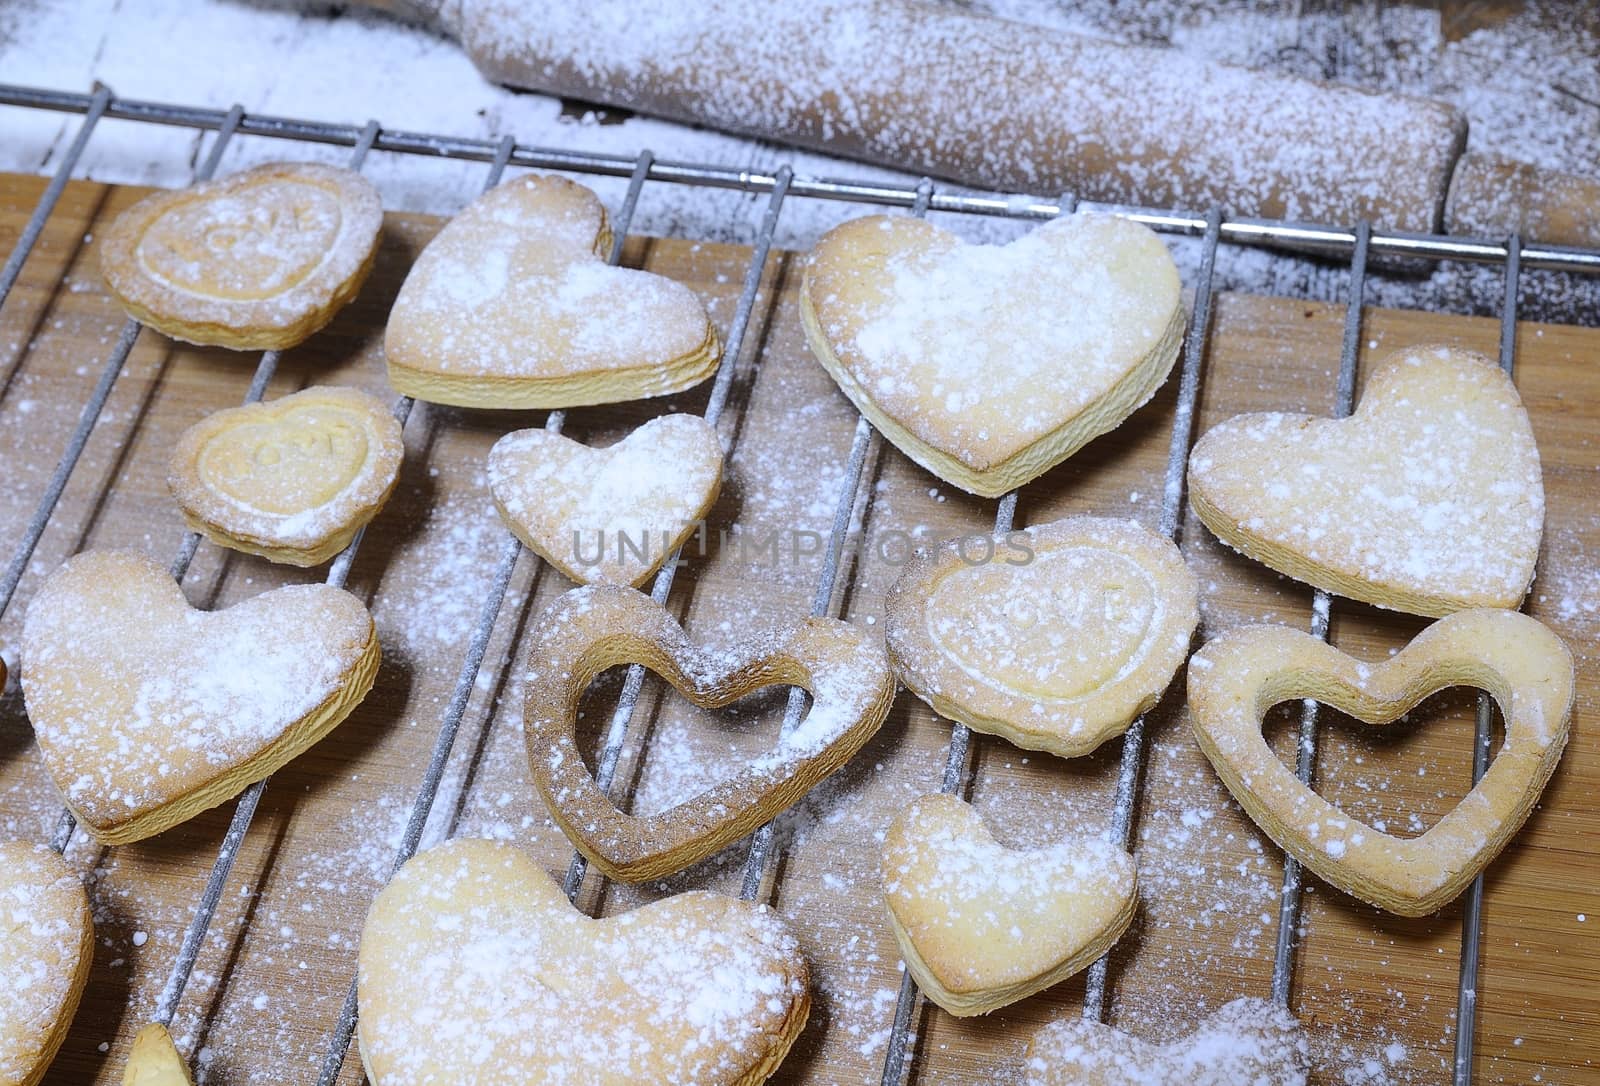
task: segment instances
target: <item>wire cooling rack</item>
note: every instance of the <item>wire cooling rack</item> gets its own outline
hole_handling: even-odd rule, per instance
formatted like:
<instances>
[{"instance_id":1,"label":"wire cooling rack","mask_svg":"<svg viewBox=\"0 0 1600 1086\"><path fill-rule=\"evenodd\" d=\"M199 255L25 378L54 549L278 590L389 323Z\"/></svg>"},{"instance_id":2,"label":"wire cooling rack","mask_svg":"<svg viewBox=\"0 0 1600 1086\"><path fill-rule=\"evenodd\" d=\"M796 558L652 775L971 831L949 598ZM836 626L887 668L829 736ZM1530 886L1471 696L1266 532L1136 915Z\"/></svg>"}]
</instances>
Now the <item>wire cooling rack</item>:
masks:
<instances>
[{"instance_id":1,"label":"wire cooling rack","mask_svg":"<svg viewBox=\"0 0 1600 1086\"><path fill-rule=\"evenodd\" d=\"M518 145L510 136L496 141L321 122L118 98L103 86L83 94L0 84L0 105L81 114L84 118L0 274L0 303L4 302L102 118L117 118L215 133L195 180L211 177L231 139L240 134L348 147L350 167L359 169L371 151L485 162L484 188L492 187L509 165L629 179L625 198L615 218L610 263L618 262L640 191L647 182L727 189L768 196L704 416L714 424L725 408L780 215L791 198L834 200L903 208L918 216L935 211L1039 221L1081 209L1113 212L1165 233L1199 237L1202 247L1164 478L1160 530L1174 540L1180 529L1185 470L1206 363L1213 310L1212 275L1220 243L1289 247L1350 259L1350 285L1337 385L1338 414L1348 415L1354 402L1363 295L1369 257L1405 257L1499 264L1505 269L1499 362L1508 374L1514 373L1517 288L1523 267L1600 274L1600 251L1439 236L1233 218L1216 209L1203 214L941 188L928 181L912 186L795 176L787 166L769 174L711 164L657 161L648 151L629 157ZM393 862L397 868L417 849L523 547L507 532ZM7 609L142 327L129 319L110 350L67 444L0 579L0 614ZM267 780L242 793L157 1005L155 1020L171 1024ZM833 615L842 596L841 558L857 509L870 499L861 482L881 446L866 420L858 416L810 613ZM1472 1082L1482 877L1468 891L1462 925L1453 1078L1459 1086ZM1287 1007L1290 1002L1302 887L1300 865L1285 857L1272 978L1272 997ZM1143 718L1123 738L1110 834L1131 850L1146 744ZM917 1074L911 1044L921 1000L906 970L892 1017L880 1082L894 1086ZM629 667L597 761L596 782L609 793L646 678L643 667ZM774 836L769 825L751 837L740 890L746 900L769 900L778 880ZM316 1079L320 1086L335 1083L346 1058L356 1016L354 978ZM958 793L969 780L970 732L954 724L943 768L941 790ZM1301 715L1296 771L1303 781L1312 779L1319 707L1308 700ZM1488 765L1493 727L1492 702L1479 695L1473 763L1474 784ZM1088 973L1083 1014L1104 1018L1109 984L1106 958ZM277 351L260 356L245 402L260 401L278 363ZM570 900L584 906L585 861L574 851L563 886ZM181 583L201 541L195 533L184 533L170 570ZM328 566L327 583L342 586L363 539L359 536ZM1313 597L1311 633L1326 639L1333 601L1320 590ZM657 603L666 601L677 569L676 553L665 561L650 590ZM806 695L796 687L787 700L780 735L795 727L805 713ZM995 530L1009 531L1020 499L1015 491L996 502ZM76 827L63 810L52 844L65 850ZM401 396L393 414L404 425L413 403ZM551 412L545 428L559 433L567 413Z\"/></svg>"}]
</instances>

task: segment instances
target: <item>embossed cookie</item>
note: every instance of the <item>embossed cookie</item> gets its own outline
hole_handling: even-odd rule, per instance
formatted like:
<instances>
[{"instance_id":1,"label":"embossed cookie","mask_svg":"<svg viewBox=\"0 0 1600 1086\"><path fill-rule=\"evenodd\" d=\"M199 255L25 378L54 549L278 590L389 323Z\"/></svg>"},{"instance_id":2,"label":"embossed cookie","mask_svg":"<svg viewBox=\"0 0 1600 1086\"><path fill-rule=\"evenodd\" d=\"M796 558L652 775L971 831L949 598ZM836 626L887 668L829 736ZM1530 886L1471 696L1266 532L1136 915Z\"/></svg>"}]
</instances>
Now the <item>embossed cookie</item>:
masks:
<instances>
[{"instance_id":1,"label":"embossed cookie","mask_svg":"<svg viewBox=\"0 0 1600 1086\"><path fill-rule=\"evenodd\" d=\"M720 489L723 453L715 428L698 416L675 414L653 419L610 448L596 450L540 428L511 432L496 443L488 459L489 484L502 518L518 538L574 581L639 585L646 581L713 505Z\"/></svg>"},{"instance_id":2,"label":"embossed cookie","mask_svg":"<svg viewBox=\"0 0 1600 1086\"><path fill-rule=\"evenodd\" d=\"M476 1086L655 1083L682 1086L755 1086L775 1071L806 1021L810 1005L808 968L791 933L770 909L698 890L652 903L621 916L593 920L573 908L545 870L509 844L462 838L422 853L404 865L372 905L359 943L358 1036L363 1063L374 1086L472 1083Z\"/></svg>"},{"instance_id":3,"label":"embossed cookie","mask_svg":"<svg viewBox=\"0 0 1600 1086\"><path fill-rule=\"evenodd\" d=\"M1472 606L1517 608L1533 577L1543 527L1544 497L1540 460L1528 416L1510 379L1487 357L1448 346L1423 346L1394 353L1373 369L1354 416L1336 421L1295 414L1255 414L1236 417L1212 429L1194 446L1189 469L1190 500L1197 515L1225 543L1280 572L1346 597L1406 612L1434 617Z\"/></svg>"},{"instance_id":4,"label":"embossed cookie","mask_svg":"<svg viewBox=\"0 0 1600 1086\"><path fill-rule=\"evenodd\" d=\"M884 893L893 929L905 962L925 995L956 1016L986 1014L1068 978L1101 956L1126 930L1138 905L1135 864L1127 852L1098 836L1077 836L1038 848L1014 851L997 843L972 807L953 796L936 794L920 797L888 827L881 856Z\"/></svg>"},{"instance_id":5,"label":"embossed cookie","mask_svg":"<svg viewBox=\"0 0 1600 1086\"><path fill-rule=\"evenodd\" d=\"M92 965L94 936L87 896L77 876L46 846L3 841L0 845L0 1082L17 1086L34 1086L42 1080L69 1029Z\"/></svg>"},{"instance_id":6,"label":"embossed cookie","mask_svg":"<svg viewBox=\"0 0 1600 1086\"><path fill-rule=\"evenodd\" d=\"M553 408L616 402L677 392L699 383L713 372L721 356L720 340L696 294L680 283L645 271L609 266L603 258L612 242L604 206L589 189L560 177L523 176L498 186L461 211L425 248L402 286L385 331L385 350L390 381L401 393L432 402L480 408Z\"/></svg>"},{"instance_id":7,"label":"embossed cookie","mask_svg":"<svg viewBox=\"0 0 1600 1086\"><path fill-rule=\"evenodd\" d=\"M1178 272L1163 242L1148 228L1116 217L1086 214L1058 218L1004 247L970 245L922 219L874 216L847 222L824 235L810 256L802 289L802 316L812 351L852 402L905 454L939 477L969 492L992 497L1017 488L1062 461L1091 439L1116 427L1155 393L1176 360L1185 324Z\"/></svg>"},{"instance_id":8,"label":"embossed cookie","mask_svg":"<svg viewBox=\"0 0 1600 1086\"><path fill-rule=\"evenodd\" d=\"M1456 897L1500 852L1526 820L1556 766L1568 738L1575 680L1572 656L1560 639L1535 619L1509 610L1474 610L1455 613L1432 624L1396 655L1374 665L1360 662L1306 633L1275 625L1234 629L1208 642L1189 663L1189 702L1197 742L1237 801L1270 837L1328 883L1381 908L1406 916L1429 915ZM1391 724L1432 693L1454 686L1475 686L1495 697L1506 720L1505 742L1481 779L1459 804L1422 835L1407 839L1383 833L1337 809L1305 785L1277 758L1260 733L1265 713L1275 704L1311 697L1375 727Z\"/></svg>"},{"instance_id":9,"label":"embossed cookie","mask_svg":"<svg viewBox=\"0 0 1600 1086\"><path fill-rule=\"evenodd\" d=\"M182 433L169 460L168 483L189 527L221 545L297 566L313 566L333 557L377 514L395 486L403 453L402 429L387 407L371 395L349 388L315 387L272 401L217 412Z\"/></svg>"},{"instance_id":10,"label":"embossed cookie","mask_svg":"<svg viewBox=\"0 0 1600 1086\"><path fill-rule=\"evenodd\" d=\"M1167 1044L1153 1044L1104 1024L1073 1015L1051 1023L1034 1036L1025 1053L1023 1086L1246 1086L1305 1086L1310 1072L1309 1047L1303 1028L1288 1010L1266 1000L1246 997L1234 1000L1207 1017L1189 1034Z\"/></svg>"},{"instance_id":11,"label":"embossed cookie","mask_svg":"<svg viewBox=\"0 0 1600 1086\"><path fill-rule=\"evenodd\" d=\"M717 654L698 648L664 608L636 590L598 584L564 593L542 614L525 681L524 729L533 781L557 825L594 866L609 877L629 881L657 878L681 869L754 831L789 807L852 757L882 725L897 688L880 640L842 621L813 617L775 631L753 635L737 654ZM812 694L813 706L795 729L743 769L668 810L649 816L624 815L598 786L586 766L574 734L583 690L608 667L641 663L702 708L719 708L767 685L802 686Z\"/></svg>"},{"instance_id":12,"label":"embossed cookie","mask_svg":"<svg viewBox=\"0 0 1600 1086\"><path fill-rule=\"evenodd\" d=\"M1122 731L1157 700L1185 658L1198 617L1198 585L1173 543L1131 521L1075 516L1000 537L979 536L950 541L909 563L887 595L885 637L898 678L937 711L978 731L999 735L1019 746L1069 757L1085 754Z\"/></svg>"},{"instance_id":13,"label":"embossed cookie","mask_svg":"<svg viewBox=\"0 0 1600 1086\"><path fill-rule=\"evenodd\" d=\"M350 713L371 688L380 659L374 624L359 601L347 592L321 584L282 587L214 613L192 609L166 570L141 553L102 550L72 557L47 580L29 607L23 635L21 686L45 765L78 822L105 844L121 844L149 837L224 801L271 773L320 739Z\"/></svg>"},{"instance_id":14,"label":"embossed cookie","mask_svg":"<svg viewBox=\"0 0 1600 1086\"><path fill-rule=\"evenodd\" d=\"M272 163L183 190L152 194L119 216L101 238L100 261L105 284L134 318L172 337L194 343L244 349L282 349L297 345L325 325L358 291L372 267L383 217L378 190L354 171L310 163Z\"/></svg>"}]
</instances>

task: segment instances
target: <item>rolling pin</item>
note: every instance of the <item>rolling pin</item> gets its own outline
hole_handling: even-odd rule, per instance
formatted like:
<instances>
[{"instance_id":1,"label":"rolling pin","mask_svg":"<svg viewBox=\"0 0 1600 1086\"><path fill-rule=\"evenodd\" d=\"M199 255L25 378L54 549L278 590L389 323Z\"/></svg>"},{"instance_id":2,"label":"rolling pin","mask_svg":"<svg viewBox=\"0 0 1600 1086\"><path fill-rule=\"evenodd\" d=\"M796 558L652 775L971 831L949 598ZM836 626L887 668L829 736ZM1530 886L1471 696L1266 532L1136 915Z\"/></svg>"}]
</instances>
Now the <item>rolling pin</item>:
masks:
<instances>
[{"instance_id":1,"label":"rolling pin","mask_svg":"<svg viewBox=\"0 0 1600 1086\"><path fill-rule=\"evenodd\" d=\"M494 81L776 140L985 188L1190 210L1219 206L1238 216L1343 224L1365 219L1392 229L1434 233L1443 228L1499 237L1518 227L1531 239L1600 246L1595 183L1522 164L1470 155L1453 188L1450 182L1465 142L1466 120L1453 106L1424 98L1382 93L1211 63L1170 49L1116 44L916 0L458 0L368 0L369 5L425 21L458 39L483 73Z\"/></svg>"}]
</instances>

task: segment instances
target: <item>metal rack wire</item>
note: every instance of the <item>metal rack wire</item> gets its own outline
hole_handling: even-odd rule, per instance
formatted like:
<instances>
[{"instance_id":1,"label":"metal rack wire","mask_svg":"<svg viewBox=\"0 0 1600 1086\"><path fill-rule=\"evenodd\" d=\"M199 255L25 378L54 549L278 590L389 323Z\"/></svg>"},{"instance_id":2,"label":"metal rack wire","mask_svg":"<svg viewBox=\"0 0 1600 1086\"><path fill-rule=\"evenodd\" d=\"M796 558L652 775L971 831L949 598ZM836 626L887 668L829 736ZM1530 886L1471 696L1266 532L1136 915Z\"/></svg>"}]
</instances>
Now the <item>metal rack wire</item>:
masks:
<instances>
[{"instance_id":1,"label":"metal rack wire","mask_svg":"<svg viewBox=\"0 0 1600 1086\"><path fill-rule=\"evenodd\" d=\"M217 135L196 179L210 176L234 134L347 146L357 167L370 150L486 162L490 168L485 188L496 184L507 165L629 178L609 260L615 264L646 181L740 190L769 196L706 411L713 424L725 406L785 199L801 197L903 207L917 214L939 211L1039 221L1077 208L1114 212L1166 233L1202 237L1202 256L1165 473L1160 529L1175 539L1181 521L1183 480L1210 333L1213 271L1219 243L1289 247L1352 257L1351 288L1338 385L1338 414L1348 414L1352 403L1367 257L1381 255L1505 264L1507 274L1499 360L1507 373L1513 372L1517 283L1521 267L1600 273L1600 251L1523 245L1516 236L1501 242L1265 221L1181 212L937 188L798 177L786 166L771 175L710 164L657 161L648 151L631 158L518 145L510 137L493 141L318 122L117 98L103 85L87 95L0 84L0 105L81 113L85 117L0 274L0 304L9 292L101 119L108 117L213 131ZM522 548L507 534L395 857L397 868L418 846ZM111 351L60 461L0 582L0 613L8 606L140 329L129 320ZM157 1019L169 1024L266 781L242 794L157 1009ZM831 614L840 588L840 562L854 511L871 496L860 494L862 477L878 440L866 420L858 418L810 613ZM1470 1083L1482 878L1471 889L1464 914L1454 1081ZM1144 751L1142 719L1123 738L1112 838L1131 848ZM1272 991L1281 1004L1289 1001L1300 892L1300 868L1286 857ZM598 761L596 778L609 791L644 680L644 668L630 667ZM915 988L908 971L903 977L882 1075L885 1085L903 1081L912 1047ZM742 877L742 895L750 901L772 892L773 844L770 825L754 834ZM352 981L317 1082L330 1086L340 1074L355 1020L355 990ZM966 782L971 735L960 725L953 726L940 787L957 793ZM1474 782L1487 766L1493 717L1487 697L1480 698L1474 754ZM1316 708L1308 702L1303 713L1297 772L1308 781L1314 766ZM1104 958L1089 973L1084 1014L1104 1017L1108 979ZM268 351L258 365L244 402L260 400L278 360ZM328 583L343 584L362 538L358 536L329 567ZM181 582L200 539L187 533L171 569ZM1015 492L997 503L995 531L1010 530L1018 503ZM783 733L798 725L807 699L797 688L785 706ZM658 603L667 599L676 565L670 555L651 589ZM1319 591L1313 604L1313 632L1326 637L1330 600ZM575 853L564 888L577 901L587 867ZM69 842L73 823L65 813L54 839L59 852ZM567 413L551 412L545 427L559 433ZM402 396L394 413L403 425L412 403Z\"/></svg>"}]
</instances>

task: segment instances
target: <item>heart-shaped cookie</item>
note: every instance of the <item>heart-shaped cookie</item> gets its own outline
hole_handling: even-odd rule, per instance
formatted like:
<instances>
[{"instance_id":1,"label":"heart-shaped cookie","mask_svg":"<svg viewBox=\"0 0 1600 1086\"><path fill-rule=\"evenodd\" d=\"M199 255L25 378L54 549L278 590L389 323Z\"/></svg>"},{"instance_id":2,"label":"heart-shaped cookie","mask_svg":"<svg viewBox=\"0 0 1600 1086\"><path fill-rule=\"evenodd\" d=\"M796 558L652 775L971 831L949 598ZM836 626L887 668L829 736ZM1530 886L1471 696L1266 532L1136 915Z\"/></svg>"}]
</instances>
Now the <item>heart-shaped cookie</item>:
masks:
<instances>
[{"instance_id":1,"label":"heart-shaped cookie","mask_svg":"<svg viewBox=\"0 0 1600 1086\"><path fill-rule=\"evenodd\" d=\"M471 1083L475 1086L541 1086L651 1083L702 1086L754 1086L775 1072L809 1014L808 970L795 939L771 909L719 895L690 891L619 916L594 921L573 908L548 874L513 845L461 838L420 854L402 867L371 907L360 939L358 984L360 1052L373 1086L422 1086L426 1083Z\"/></svg>"},{"instance_id":2,"label":"heart-shaped cookie","mask_svg":"<svg viewBox=\"0 0 1600 1086\"><path fill-rule=\"evenodd\" d=\"M0 845L0 1082L17 1086L32 1086L41 1081L69 1029L92 965L94 934L88 900L79 878L46 846L3 841Z\"/></svg>"},{"instance_id":3,"label":"heart-shaped cookie","mask_svg":"<svg viewBox=\"0 0 1600 1086\"><path fill-rule=\"evenodd\" d=\"M888 827L881 856L885 901L903 958L925 995L955 1016L986 1014L1064 980L1101 956L1129 926L1138 903L1135 863L1128 853L1099 836L1074 837L1035 849L1012 850L996 842L975 810L954 796L936 794L920 797Z\"/></svg>"},{"instance_id":4,"label":"heart-shaped cookie","mask_svg":"<svg viewBox=\"0 0 1600 1086\"><path fill-rule=\"evenodd\" d=\"M605 209L592 191L564 178L527 175L508 181L478 198L445 226L422 252L398 294L384 337L390 383L403 394L437 403L486 408L550 408L607 403L668 394L696 385L713 372L721 355L719 339L698 297L684 285L650 272L609 266L602 257L612 244Z\"/></svg>"},{"instance_id":5,"label":"heart-shaped cookie","mask_svg":"<svg viewBox=\"0 0 1600 1086\"><path fill-rule=\"evenodd\" d=\"M72 557L46 581L29 607L23 635L21 686L46 767L78 822L105 844L120 844L146 838L225 801L303 752L345 718L370 690L379 664L379 647L372 619L354 595L324 584L282 587L215 613L192 609L167 571L143 554L102 550Z\"/></svg>"},{"instance_id":6,"label":"heart-shaped cookie","mask_svg":"<svg viewBox=\"0 0 1600 1086\"><path fill-rule=\"evenodd\" d=\"M1168 1044L1153 1044L1109 1026L1078 1016L1061 1019L1041 1029L1030 1042L1025 1056L1023 1084L1032 1086L1305 1086L1310 1071L1309 1046L1301 1025L1287 1009L1266 1000L1245 997L1229 1002L1200 1022L1191 1033Z\"/></svg>"},{"instance_id":7,"label":"heart-shaped cookie","mask_svg":"<svg viewBox=\"0 0 1600 1086\"><path fill-rule=\"evenodd\" d=\"M629 881L657 878L679 870L752 832L804 797L811 788L850 759L881 725L895 696L895 681L880 641L839 620L812 617L790 627L749 637L741 653L724 655L699 650L665 609L637 590L599 585L571 590L559 598L542 614L525 681L525 733L533 780L555 821L590 862L608 877ZM695 704L709 709L724 706L764 686L804 686L814 702L800 724L771 750L739 772L665 812L639 817L619 811L588 772L574 735L579 700L590 683L607 668L636 662L660 675Z\"/></svg>"},{"instance_id":8,"label":"heart-shaped cookie","mask_svg":"<svg viewBox=\"0 0 1600 1086\"><path fill-rule=\"evenodd\" d=\"M180 191L156 193L135 204L114 221L100 240L100 265L107 286L134 318L176 339L239 349L284 349L298 344L320 329L357 293L373 264L383 215L379 193L370 183L351 170L309 163L271 163Z\"/></svg>"},{"instance_id":9,"label":"heart-shaped cookie","mask_svg":"<svg viewBox=\"0 0 1600 1086\"><path fill-rule=\"evenodd\" d=\"M1327 882L1367 902L1403 916L1426 916L1452 900L1496 857L1528 817L1567 742L1575 679L1571 654L1557 636L1531 617L1510 611L1474 610L1454 613L1429 626L1393 658L1367 665L1307 634L1286 627L1256 626L1232 630L1208 642L1189 662L1189 700L1197 741L1237 801L1274 841ZM1426 832L1410 840L1389 836L1345 814L1311 790L1270 750L1260 729L1270 707L1290 700L1315 699L1374 726L1391 723L1432 693L1453 686L1476 686L1496 698L1506 721L1505 742L1484 776L1458 805Z\"/></svg>"},{"instance_id":10,"label":"heart-shaped cookie","mask_svg":"<svg viewBox=\"0 0 1600 1086\"><path fill-rule=\"evenodd\" d=\"M596 450L543 429L518 430L498 440L488 458L489 484L502 519L520 540L574 581L639 585L648 579L712 506L720 489L723 455L716 429L699 416L676 414L655 418L610 448Z\"/></svg>"},{"instance_id":11,"label":"heart-shaped cookie","mask_svg":"<svg viewBox=\"0 0 1600 1086\"><path fill-rule=\"evenodd\" d=\"M167 1027L157 1023L149 1023L135 1037L124 1072L123 1086L192 1086L192 1080Z\"/></svg>"},{"instance_id":12,"label":"heart-shaped cookie","mask_svg":"<svg viewBox=\"0 0 1600 1086\"><path fill-rule=\"evenodd\" d=\"M1004 247L970 245L922 219L874 216L847 222L824 235L810 256L802 288L802 316L812 351L856 407L910 458L948 482L978 495L995 496L1015 489L1062 461L1094 437L1114 429L1164 382L1178 353L1185 322L1178 272L1164 244L1148 227L1110 216L1085 214L1058 218Z\"/></svg>"},{"instance_id":13,"label":"heart-shaped cookie","mask_svg":"<svg viewBox=\"0 0 1600 1086\"><path fill-rule=\"evenodd\" d=\"M949 541L908 563L887 597L885 637L900 681L945 716L1028 749L1046 750L1067 758L1089 753L1155 703L1185 658L1198 617L1198 586L1175 545L1132 521L1087 517L1075 517L995 537L968 537Z\"/></svg>"},{"instance_id":14,"label":"heart-shaped cookie","mask_svg":"<svg viewBox=\"0 0 1600 1086\"><path fill-rule=\"evenodd\" d=\"M1195 446L1189 464L1190 503L1203 522L1224 542L1273 569L1339 595L1414 614L1435 616L1470 607L1517 607L1532 580L1542 532L1544 501L1540 460L1529 420L1513 383L1494 363L1478 354L1446 346L1424 346L1396 352L1373 369L1355 415L1343 421L1293 414L1256 414L1236 417L1210 430Z\"/></svg>"},{"instance_id":15,"label":"heart-shaped cookie","mask_svg":"<svg viewBox=\"0 0 1600 1086\"><path fill-rule=\"evenodd\" d=\"M403 450L402 428L386 406L372 396L351 388L315 387L272 401L217 412L182 433L169 460L168 483L189 527L224 546L302 567L321 564L345 548L360 528L376 516L397 482Z\"/></svg>"}]
</instances>

